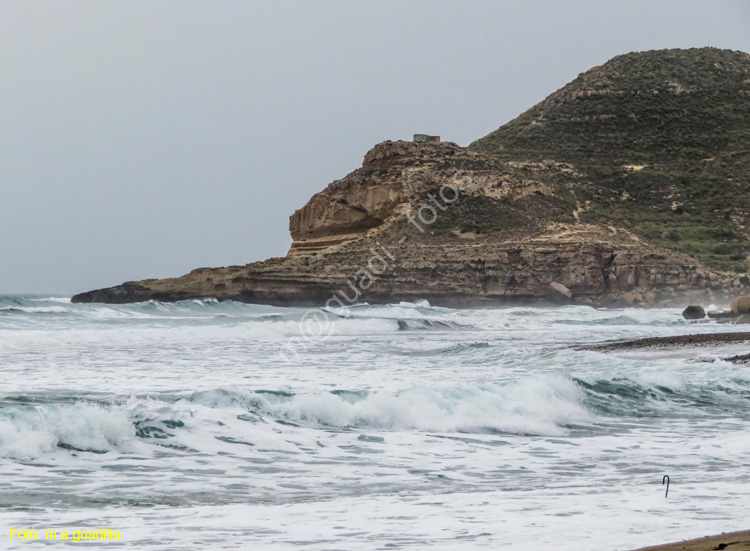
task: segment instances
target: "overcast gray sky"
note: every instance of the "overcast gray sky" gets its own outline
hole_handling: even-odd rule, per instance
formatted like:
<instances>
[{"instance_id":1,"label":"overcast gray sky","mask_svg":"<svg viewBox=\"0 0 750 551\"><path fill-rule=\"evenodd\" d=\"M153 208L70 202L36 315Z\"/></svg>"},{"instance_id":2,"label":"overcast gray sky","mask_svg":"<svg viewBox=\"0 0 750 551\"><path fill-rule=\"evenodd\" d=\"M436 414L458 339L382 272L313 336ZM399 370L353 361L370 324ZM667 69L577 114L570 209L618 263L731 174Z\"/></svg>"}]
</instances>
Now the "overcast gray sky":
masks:
<instances>
[{"instance_id":1,"label":"overcast gray sky","mask_svg":"<svg viewBox=\"0 0 750 551\"><path fill-rule=\"evenodd\" d=\"M72 293L138 279L180 275L196 267L241 264L285 254L290 244L287 217L314 193L358 167L370 146L387 139L409 139L414 132L432 133L464 145L500 126L589 68L623 52L660 48L710 46L750 51L750 2L745 0L445 1L100 1L0 1L0 293Z\"/></svg>"}]
</instances>

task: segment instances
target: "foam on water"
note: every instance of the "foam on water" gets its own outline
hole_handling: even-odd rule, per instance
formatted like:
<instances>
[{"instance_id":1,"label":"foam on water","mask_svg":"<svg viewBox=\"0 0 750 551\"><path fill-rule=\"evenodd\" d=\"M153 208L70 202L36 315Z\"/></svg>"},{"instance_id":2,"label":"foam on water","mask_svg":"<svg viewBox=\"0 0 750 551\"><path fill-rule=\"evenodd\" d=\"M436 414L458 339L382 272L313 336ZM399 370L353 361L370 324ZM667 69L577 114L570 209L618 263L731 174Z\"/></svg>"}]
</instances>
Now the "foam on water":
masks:
<instances>
[{"instance_id":1,"label":"foam on water","mask_svg":"<svg viewBox=\"0 0 750 551\"><path fill-rule=\"evenodd\" d=\"M376 392L372 393L341 392L333 393L307 393L294 396L263 393L236 393L232 399L256 412L282 419L313 426L347 429L419 430L424 431L472 433L502 433L556 435L566 434L565 426L590 422L593 418L580 404L584 394L571 382L561 378L546 377L505 386L435 388L419 387L395 393ZM199 393L192 399L202 401L214 399L211 394Z\"/></svg>"},{"instance_id":2,"label":"foam on water","mask_svg":"<svg viewBox=\"0 0 750 551\"><path fill-rule=\"evenodd\" d=\"M117 450L135 436L135 429L127 412L120 408L107 408L96 405L79 403L70 405L33 405L14 407L5 407L0 409L0 456L13 459L26 460L36 458L43 454L63 449L101 453Z\"/></svg>"},{"instance_id":3,"label":"foam on water","mask_svg":"<svg viewBox=\"0 0 750 551\"><path fill-rule=\"evenodd\" d=\"M659 541L743 528L750 495L750 368L720 360L746 351L742 344L687 350L635 351L604 354L568 346L641 337L742 330L741 326L684 322L678 309L600 310L585 306L459 310L435 307L426 302L356 306L340 311L308 311L209 300L121 305L76 305L61 297L0 297L0 479L0 515L10 524L42 529L56 523L104 523L120 529L127 544L136 549L184 548L195 544L195 525L211 531L210 547L378 549L389 543L402 548L495 548L509 544L518 549L628 549ZM663 500L662 474L673 477L669 500Z\"/></svg>"}]
</instances>

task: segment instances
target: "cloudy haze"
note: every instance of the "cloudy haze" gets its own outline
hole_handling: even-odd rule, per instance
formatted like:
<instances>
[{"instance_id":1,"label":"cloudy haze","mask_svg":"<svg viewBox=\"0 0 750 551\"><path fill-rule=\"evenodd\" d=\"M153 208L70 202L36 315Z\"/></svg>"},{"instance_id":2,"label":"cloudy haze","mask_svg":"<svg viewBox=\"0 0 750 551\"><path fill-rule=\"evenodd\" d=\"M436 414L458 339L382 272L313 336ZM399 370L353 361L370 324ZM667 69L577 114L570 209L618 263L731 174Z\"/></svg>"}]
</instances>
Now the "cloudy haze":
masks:
<instances>
[{"instance_id":1,"label":"cloudy haze","mask_svg":"<svg viewBox=\"0 0 750 551\"><path fill-rule=\"evenodd\" d=\"M0 1L0 293L72 293L148 277L178 276L196 267L241 264L285 254L289 246L288 217L314 193L357 167L370 146L387 139L409 139L414 132L438 134L463 146L497 128L592 66L624 52L659 48L712 46L750 51L750 1L541 1L301 2L87 1L24 1Z\"/></svg>"}]
</instances>

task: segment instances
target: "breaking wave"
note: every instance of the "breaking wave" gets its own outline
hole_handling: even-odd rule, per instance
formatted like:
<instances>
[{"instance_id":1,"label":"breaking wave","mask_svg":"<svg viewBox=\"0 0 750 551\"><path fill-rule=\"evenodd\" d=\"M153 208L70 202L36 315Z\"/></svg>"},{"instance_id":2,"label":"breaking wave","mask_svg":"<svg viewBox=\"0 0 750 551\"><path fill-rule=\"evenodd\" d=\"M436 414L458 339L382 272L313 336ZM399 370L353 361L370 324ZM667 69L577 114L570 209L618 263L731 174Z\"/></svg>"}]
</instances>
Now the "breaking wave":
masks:
<instances>
[{"instance_id":1,"label":"breaking wave","mask_svg":"<svg viewBox=\"0 0 750 551\"><path fill-rule=\"evenodd\" d=\"M67 405L49 404L44 405L8 407L0 409L0 456L21 460L33 459L44 453L63 450L103 453L119 448L131 440L135 433L135 429L129 414L124 408L114 407L110 408L95 404L79 403Z\"/></svg>"},{"instance_id":2,"label":"breaking wave","mask_svg":"<svg viewBox=\"0 0 750 551\"><path fill-rule=\"evenodd\" d=\"M653 416L689 418L697 408L718 415L732 414L749 418L750 379L734 378L704 386L658 377L598 379L592 381L550 375L533 377L503 385L414 387L395 392L341 390L319 393L294 393L270 390L219 389L194 392L188 395L157 395L150 397L115 397L77 402L68 397L57 397L53 403L40 403L41 396L8 398L0 406L0 457L27 461L52 452L145 453L154 446L186 451L200 451L211 442L252 444L271 437L268 426L288 425L296 430L419 431L423 432L555 436L576 432L596 434L597 426L610 420Z\"/></svg>"}]
</instances>

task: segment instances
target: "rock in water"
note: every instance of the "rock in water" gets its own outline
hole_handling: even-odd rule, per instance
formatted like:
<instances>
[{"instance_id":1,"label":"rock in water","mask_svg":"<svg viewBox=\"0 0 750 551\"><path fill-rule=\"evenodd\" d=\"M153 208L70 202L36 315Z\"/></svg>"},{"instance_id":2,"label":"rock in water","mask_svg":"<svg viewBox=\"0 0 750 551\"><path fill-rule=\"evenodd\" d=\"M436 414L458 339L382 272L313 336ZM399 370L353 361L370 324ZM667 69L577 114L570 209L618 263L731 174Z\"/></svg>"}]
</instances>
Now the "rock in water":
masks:
<instances>
[{"instance_id":1,"label":"rock in water","mask_svg":"<svg viewBox=\"0 0 750 551\"><path fill-rule=\"evenodd\" d=\"M707 312L707 316L712 319L727 319L736 317L735 313L730 310L718 311L715 310Z\"/></svg>"},{"instance_id":2,"label":"rock in water","mask_svg":"<svg viewBox=\"0 0 750 551\"><path fill-rule=\"evenodd\" d=\"M730 305L730 308L735 315L744 314L750 312L750 296L740 296L733 300Z\"/></svg>"},{"instance_id":3,"label":"rock in water","mask_svg":"<svg viewBox=\"0 0 750 551\"><path fill-rule=\"evenodd\" d=\"M548 297L555 302L560 303L567 303L571 301L573 296L571 291L564 285L558 282L554 282L550 284L548 292Z\"/></svg>"},{"instance_id":4,"label":"rock in water","mask_svg":"<svg viewBox=\"0 0 750 551\"><path fill-rule=\"evenodd\" d=\"M699 305L690 305L682 312L682 316L687 320L694 320L703 319L706 315L705 311L703 307Z\"/></svg>"}]
</instances>

